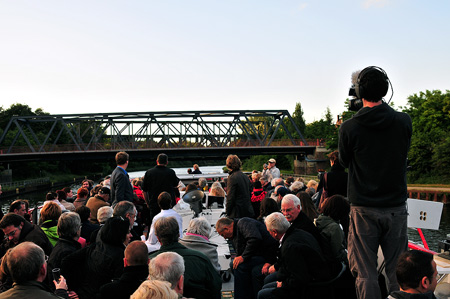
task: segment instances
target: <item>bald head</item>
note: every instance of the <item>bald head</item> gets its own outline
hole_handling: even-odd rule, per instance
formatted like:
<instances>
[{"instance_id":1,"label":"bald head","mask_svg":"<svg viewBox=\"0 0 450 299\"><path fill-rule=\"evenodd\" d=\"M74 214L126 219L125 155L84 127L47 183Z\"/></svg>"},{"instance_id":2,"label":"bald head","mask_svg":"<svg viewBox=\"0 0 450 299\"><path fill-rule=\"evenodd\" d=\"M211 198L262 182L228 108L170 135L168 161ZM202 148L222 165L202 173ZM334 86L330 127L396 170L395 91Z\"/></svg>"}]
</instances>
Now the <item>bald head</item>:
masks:
<instances>
[{"instance_id":1,"label":"bald head","mask_svg":"<svg viewBox=\"0 0 450 299\"><path fill-rule=\"evenodd\" d=\"M126 247L124 255L125 255L125 259L127 260L127 265L130 266L147 265L148 263L148 249L144 242L140 241L133 241Z\"/></svg>"}]
</instances>

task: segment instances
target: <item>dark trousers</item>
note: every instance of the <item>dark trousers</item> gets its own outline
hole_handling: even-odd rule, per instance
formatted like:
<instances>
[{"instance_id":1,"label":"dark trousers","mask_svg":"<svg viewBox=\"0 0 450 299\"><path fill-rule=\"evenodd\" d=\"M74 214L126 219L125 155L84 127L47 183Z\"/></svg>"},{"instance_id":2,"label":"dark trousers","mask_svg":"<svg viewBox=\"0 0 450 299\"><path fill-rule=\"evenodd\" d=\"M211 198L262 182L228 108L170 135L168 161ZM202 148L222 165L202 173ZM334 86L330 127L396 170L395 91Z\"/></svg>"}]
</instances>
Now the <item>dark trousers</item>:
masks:
<instances>
[{"instance_id":1,"label":"dark trousers","mask_svg":"<svg viewBox=\"0 0 450 299\"><path fill-rule=\"evenodd\" d=\"M259 290L252 276L253 270L255 268L261 268L265 262L264 258L259 256L255 256L248 259L243 262L237 268L233 270L234 278L234 299L249 299L256 298L257 291ZM232 267L232 261L231 262L231 269Z\"/></svg>"},{"instance_id":2,"label":"dark trousers","mask_svg":"<svg viewBox=\"0 0 450 299\"><path fill-rule=\"evenodd\" d=\"M354 277L356 277L356 289L358 298L370 299L373 298L379 299L381 295L380 289L378 284L377 257L378 247L381 246L386 264L386 272L389 283L388 293L399 289L395 271L396 265L399 255L407 249L407 212L406 205L392 208L381 208L352 206L350 213L350 224L348 240L348 257L350 269Z\"/></svg>"}]
</instances>

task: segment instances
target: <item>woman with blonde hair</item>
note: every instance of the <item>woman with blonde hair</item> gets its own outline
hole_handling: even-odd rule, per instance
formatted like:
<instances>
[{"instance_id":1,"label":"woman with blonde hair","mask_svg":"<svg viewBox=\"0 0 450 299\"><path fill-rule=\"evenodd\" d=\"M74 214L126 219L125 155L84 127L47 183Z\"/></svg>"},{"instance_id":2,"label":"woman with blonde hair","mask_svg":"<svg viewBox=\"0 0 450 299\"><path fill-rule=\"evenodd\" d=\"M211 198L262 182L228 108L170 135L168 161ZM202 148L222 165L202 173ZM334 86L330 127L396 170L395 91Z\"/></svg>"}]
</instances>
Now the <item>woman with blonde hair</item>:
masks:
<instances>
[{"instance_id":1,"label":"woman with blonde hair","mask_svg":"<svg viewBox=\"0 0 450 299\"><path fill-rule=\"evenodd\" d=\"M178 299L178 295L175 291L171 289L169 282L156 280L145 280L139 287L131 296L130 299L145 299L149 298L156 299Z\"/></svg>"}]
</instances>

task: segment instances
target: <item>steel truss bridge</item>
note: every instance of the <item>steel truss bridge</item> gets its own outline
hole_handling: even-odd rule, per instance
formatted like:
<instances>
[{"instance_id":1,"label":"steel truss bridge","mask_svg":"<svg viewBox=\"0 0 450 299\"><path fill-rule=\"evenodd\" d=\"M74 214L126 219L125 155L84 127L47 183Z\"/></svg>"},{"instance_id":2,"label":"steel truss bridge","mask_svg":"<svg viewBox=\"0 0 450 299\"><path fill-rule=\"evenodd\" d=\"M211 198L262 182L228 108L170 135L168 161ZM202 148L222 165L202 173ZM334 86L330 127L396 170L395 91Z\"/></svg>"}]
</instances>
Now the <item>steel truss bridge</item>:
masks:
<instances>
[{"instance_id":1,"label":"steel truss bridge","mask_svg":"<svg viewBox=\"0 0 450 299\"><path fill-rule=\"evenodd\" d=\"M65 159L96 159L107 156L123 149L134 156L149 157L163 151L179 159L194 157L205 159L222 157L230 153L240 154L245 156L261 154L294 154L305 155L314 153L315 146L309 146L287 110L252 111L244 110L230 110L226 111L136 112L19 116L12 117L0 137L0 162L15 161L27 161ZM284 140L278 137L284 135Z\"/></svg>"}]
</instances>

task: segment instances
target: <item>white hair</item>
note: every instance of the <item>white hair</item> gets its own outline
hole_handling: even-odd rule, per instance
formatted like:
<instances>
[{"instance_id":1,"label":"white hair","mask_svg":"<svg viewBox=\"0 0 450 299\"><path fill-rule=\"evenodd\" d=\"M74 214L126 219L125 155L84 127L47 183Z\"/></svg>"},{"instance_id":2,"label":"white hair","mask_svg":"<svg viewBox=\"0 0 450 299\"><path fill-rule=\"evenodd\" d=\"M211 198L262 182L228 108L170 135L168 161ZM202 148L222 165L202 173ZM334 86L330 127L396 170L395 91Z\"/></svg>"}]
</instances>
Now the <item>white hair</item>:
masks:
<instances>
[{"instance_id":1,"label":"white hair","mask_svg":"<svg viewBox=\"0 0 450 299\"><path fill-rule=\"evenodd\" d=\"M282 200L282 204L285 203L289 203L291 202L296 206L300 205L300 211L301 209L301 202L299 198L296 195L292 194L288 194L284 196Z\"/></svg>"},{"instance_id":2,"label":"white hair","mask_svg":"<svg viewBox=\"0 0 450 299\"><path fill-rule=\"evenodd\" d=\"M291 191L296 193L301 190L304 186L304 183L300 181L294 181L290 187L289 188Z\"/></svg>"},{"instance_id":3,"label":"white hair","mask_svg":"<svg viewBox=\"0 0 450 299\"><path fill-rule=\"evenodd\" d=\"M211 229L211 225L205 217L197 217L199 218L194 218L190 221L189 226L187 230L188 233L198 234L199 235L204 236L208 238L210 237Z\"/></svg>"}]
</instances>

